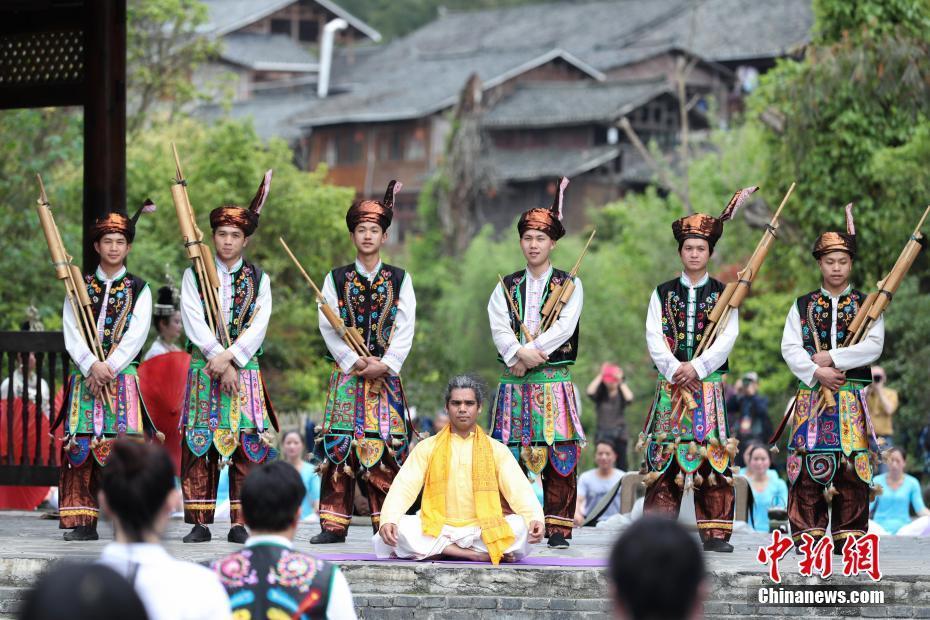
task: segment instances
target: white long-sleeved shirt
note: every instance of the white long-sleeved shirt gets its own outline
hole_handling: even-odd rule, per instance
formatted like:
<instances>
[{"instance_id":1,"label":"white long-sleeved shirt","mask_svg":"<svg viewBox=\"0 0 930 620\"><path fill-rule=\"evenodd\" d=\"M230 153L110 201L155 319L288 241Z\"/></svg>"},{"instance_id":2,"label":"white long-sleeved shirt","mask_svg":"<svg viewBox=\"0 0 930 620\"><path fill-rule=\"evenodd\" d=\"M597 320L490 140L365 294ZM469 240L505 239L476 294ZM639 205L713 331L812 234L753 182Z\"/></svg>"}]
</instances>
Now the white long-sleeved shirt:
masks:
<instances>
[{"instance_id":1,"label":"white long-sleeved shirt","mask_svg":"<svg viewBox=\"0 0 930 620\"><path fill-rule=\"evenodd\" d=\"M209 360L224 351L224 348L207 323L193 270L189 267L184 273L181 290L181 315L185 332L190 341L201 350L205 358ZM268 273L263 273L259 284L255 311L248 326L229 347L237 366L243 368L261 347L266 334L272 311L272 297ZM224 322L228 326L230 322L234 294L233 275L243 266L241 257L230 269L221 261L215 260L220 285L218 297Z\"/></svg>"},{"instance_id":2,"label":"white long-sleeved shirt","mask_svg":"<svg viewBox=\"0 0 930 620\"><path fill-rule=\"evenodd\" d=\"M415 327L416 299L410 274L405 272L398 296L398 306L390 336L390 343L381 361L390 369L391 374L398 375L412 347ZM332 327L320 308L318 312L319 330L330 353L344 373L349 373L360 357L345 343L336 330ZM338 316L339 301L331 271L325 278L322 293L327 303ZM369 273L357 259L354 265L360 276L372 283L383 266L381 261L374 270Z\"/></svg>"},{"instance_id":3,"label":"white long-sleeved shirt","mask_svg":"<svg viewBox=\"0 0 930 620\"><path fill-rule=\"evenodd\" d=\"M118 344L111 349L105 362L114 374L119 374L135 359L145 342L151 322L152 302L150 288L146 285L140 292L132 310L132 315L124 329ZM63 330L66 349L84 376L88 375L94 362L99 361L82 336L70 302L66 298L63 308ZM102 342L107 308L112 283L126 275L126 267L121 268L112 278L108 278L99 266L96 271L96 277L104 283L103 297L96 323L98 336Z\"/></svg>"},{"instance_id":4,"label":"white long-sleeved shirt","mask_svg":"<svg viewBox=\"0 0 930 620\"><path fill-rule=\"evenodd\" d=\"M656 289L651 297L646 320L646 340L650 355L660 374L667 380L672 382L672 378L682 362L675 357L666 340L662 328L662 302ZM733 309L726 324L718 334L714 342L698 356L690 360L698 378L702 380L722 366L732 350L739 332L738 311ZM686 274L682 273L681 282L688 290L686 317L686 338L693 347L695 342L696 330L695 321L697 300L696 295L697 289L706 284L709 277L706 273L698 282L692 283Z\"/></svg>"},{"instance_id":5,"label":"white long-sleeved shirt","mask_svg":"<svg viewBox=\"0 0 930 620\"><path fill-rule=\"evenodd\" d=\"M218 620L231 618L232 614L227 593L214 573L204 566L175 559L160 545L147 543L125 544L113 542L104 547L99 561L132 581L132 585L142 601L151 620Z\"/></svg>"},{"instance_id":6,"label":"white long-sleeved shirt","mask_svg":"<svg viewBox=\"0 0 930 620\"><path fill-rule=\"evenodd\" d=\"M508 367L514 366L518 360L517 351L527 343L521 329L519 337L514 333L510 318L510 307L506 293L499 283L492 291L488 305L488 313L493 342ZM556 320L549 329L536 337L529 345L550 355L566 342L574 333L578 325L583 305L583 287L580 277L574 277L575 288ZM552 266L539 278L534 278L527 267L524 275L527 279L526 297L523 304L523 321L530 333L535 333L541 321L541 312L544 297L552 272Z\"/></svg>"},{"instance_id":7,"label":"white long-sleeved shirt","mask_svg":"<svg viewBox=\"0 0 930 620\"><path fill-rule=\"evenodd\" d=\"M846 347L836 341L836 332L835 327L831 329L829 354L833 360L835 368L844 371L869 365L878 359L882 353L884 341L884 323L882 315L873 325L864 339L858 344ZM810 387L815 385L814 374L818 367L803 345L800 316L796 302L789 311L784 328L781 348L783 357L792 372L801 382ZM849 293L850 286L839 296L833 296L827 291L822 289L822 293L831 299L831 326L835 326L837 321L837 304L839 297Z\"/></svg>"}]
</instances>

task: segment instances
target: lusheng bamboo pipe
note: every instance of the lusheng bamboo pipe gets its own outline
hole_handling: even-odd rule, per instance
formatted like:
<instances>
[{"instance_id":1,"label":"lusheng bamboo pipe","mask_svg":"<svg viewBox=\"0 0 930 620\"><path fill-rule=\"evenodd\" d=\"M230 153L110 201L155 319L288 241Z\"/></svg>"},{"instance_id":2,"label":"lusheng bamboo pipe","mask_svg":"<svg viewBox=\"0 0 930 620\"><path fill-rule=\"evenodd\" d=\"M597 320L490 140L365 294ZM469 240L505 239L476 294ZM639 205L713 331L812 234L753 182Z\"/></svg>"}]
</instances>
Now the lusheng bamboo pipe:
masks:
<instances>
[{"instance_id":1,"label":"lusheng bamboo pipe","mask_svg":"<svg viewBox=\"0 0 930 620\"><path fill-rule=\"evenodd\" d=\"M738 309L747 295L755 278L758 274L777 235L779 217L787 202L793 193L796 183L792 182L746 265L737 275L737 281L728 283L708 317L708 323L705 327L701 341L697 348L693 357L698 357L715 342L720 328L728 323L731 311ZM682 412L676 412L681 406L681 398L677 403L673 403L673 412L672 419L678 421ZM689 409L694 410L697 405L691 406L693 397L689 403L682 390L682 394Z\"/></svg>"},{"instance_id":2,"label":"lusheng bamboo pipe","mask_svg":"<svg viewBox=\"0 0 930 620\"><path fill-rule=\"evenodd\" d=\"M177 150L173 141L171 145L176 167L176 177L171 191L185 248L191 261L205 304L205 317L210 328L221 339L224 346L228 347L232 344L226 323L223 317L217 291L221 285L212 253L208 245L203 242L203 233L196 224L196 219L187 192L187 182L183 175Z\"/></svg>"},{"instance_id":3,"label":"lusheng bamboo pipe","mask_svg":"<svg viewBox=\"0 0 930 620\"><path fill-rule=\"evenodd\" d=\"M582 262L596 233L596 229L594 229L588 239L571 271L570 272L566 281L561 285L554 288L550 294L540 313L542 318L541 322L536 334L537 336L550 328L558 318L561 311L570 298L574 291L575 287L574 280Z\"/></svg>"},{"instance_id":4,"label":"lusheng bamboo pipe","mask_svg":"<svg viewBox=\"0 0 930 620\"><path fill-rule=\"evenodd\" d=\"M99 362L105 362L106 358L96 327L96 321L93 315L93 307L80 269L72 263L73 258L67 252L51 211L45 188L40 175L36 174L40 190L40 195L37 206L37 211L56 273L56 277L62 281L65 287L66 295L83 339ZM113 415L117 412L112 399L111 388L108 384L103 390L103 398L106 406Z\"/></svg>"},{"instance_id":5,"label":"lusheng bamboo pipe","mask_svg":"<svg viewBox=\"0 0 930 620\"><path fill-rule=\"evenodd\" d=\"M849 346L860 343L866 336L871 328L886 310L904 277L908 272L922 249L920 242L923 236L920 230L930 213L930 206L927 206L906 244L888 275L877 284L878 291L869 294L852 322L843 346ZM820 386L820 392L822 397L821 404L832 408L836 403L830 390ZM822 410L823 406L818 406L818 413Z\"/></svg>"}]
</instances>

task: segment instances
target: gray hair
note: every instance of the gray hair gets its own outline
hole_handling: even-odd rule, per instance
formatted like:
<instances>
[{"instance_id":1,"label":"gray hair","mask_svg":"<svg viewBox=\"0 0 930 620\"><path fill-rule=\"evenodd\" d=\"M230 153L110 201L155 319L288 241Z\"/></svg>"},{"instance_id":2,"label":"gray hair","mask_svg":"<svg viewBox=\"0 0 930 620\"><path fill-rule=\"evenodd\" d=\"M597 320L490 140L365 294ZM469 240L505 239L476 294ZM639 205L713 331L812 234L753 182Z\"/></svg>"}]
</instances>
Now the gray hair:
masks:
<instances>
[{"instance_id":1,"label":"gray hair","mask_svg":"<svg viewBox=\"0 0 930 620\"><path fill-rule=\"evenodd\" d=\"M473 390L478 406L481 407L485 397L485 391L483 383L475 377L470 375L463 374L454 376L449 381L445 393L445 404L448 405L451 399L452 391L456 389L469 389Z\"/></svg>"}]
</instances>

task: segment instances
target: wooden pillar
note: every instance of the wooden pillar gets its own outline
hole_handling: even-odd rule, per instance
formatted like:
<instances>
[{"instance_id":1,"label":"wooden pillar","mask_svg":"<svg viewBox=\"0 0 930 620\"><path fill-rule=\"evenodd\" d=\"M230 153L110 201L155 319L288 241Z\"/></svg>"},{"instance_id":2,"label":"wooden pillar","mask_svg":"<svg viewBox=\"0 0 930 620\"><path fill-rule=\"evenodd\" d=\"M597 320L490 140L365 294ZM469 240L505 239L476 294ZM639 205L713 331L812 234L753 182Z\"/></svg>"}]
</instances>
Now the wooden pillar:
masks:
<instances>
[{"instance_id":1,"label":"wooden pillar","mask_svg":"<svg viewBox=\"0 0 930 620\"><path fill-rule=\"evenodd\" d=\"M98 259L89 234L90 228L98 217L110 211L126 212L126 0L91 0L85 4L85 61L84 132L83 263L85 271L96 267Z\"/></svg>"}]
</instances>

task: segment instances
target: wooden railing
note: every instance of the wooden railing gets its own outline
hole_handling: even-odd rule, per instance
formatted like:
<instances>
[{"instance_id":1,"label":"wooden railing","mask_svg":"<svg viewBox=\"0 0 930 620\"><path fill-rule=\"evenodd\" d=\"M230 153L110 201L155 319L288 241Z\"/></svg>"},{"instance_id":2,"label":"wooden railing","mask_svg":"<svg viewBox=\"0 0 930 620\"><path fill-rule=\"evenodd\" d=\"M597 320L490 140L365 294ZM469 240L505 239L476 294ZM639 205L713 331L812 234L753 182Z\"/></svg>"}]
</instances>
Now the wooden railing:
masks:
<instances>
[{"instance_id":1,"label":"wooden railing","mask_svg":"<svg viewBox=\"0 0 930 620\"><path fill-rule=\"evenodd\" d=\"M71 365L61 332L0 332L0 454L0 485L54 486L58 484L61 437L62 432L59 427L56 437L52 437L49 430L58 413Z\"/></svg>"}]
</instances>

